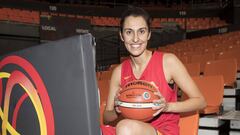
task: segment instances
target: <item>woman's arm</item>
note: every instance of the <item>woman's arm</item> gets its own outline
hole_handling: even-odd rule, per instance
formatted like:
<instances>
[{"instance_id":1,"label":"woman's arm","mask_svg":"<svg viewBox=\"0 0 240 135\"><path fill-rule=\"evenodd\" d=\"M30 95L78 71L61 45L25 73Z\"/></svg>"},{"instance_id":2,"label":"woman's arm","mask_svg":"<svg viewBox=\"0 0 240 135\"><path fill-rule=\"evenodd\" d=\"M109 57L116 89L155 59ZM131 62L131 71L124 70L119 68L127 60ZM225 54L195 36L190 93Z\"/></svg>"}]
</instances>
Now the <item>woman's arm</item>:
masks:
<instances>
[{"instance_id":1,"label":"woman's arm","mask_svg":"<svg viewBox=\"0 0 240 135\"><path fill-rule=\"evenodd\" d=\"M115 110L114 105L115 98L120 88L120 83L121 69L121 65L118 66L113 70L110 83L109 89L109 93L107 101L106 107L104 111L103 117L104 121L104 124L108 124L108 123L113 121L117 119L118 117L118 116Z\"/></svg>"},{"instance_id":2,"label":"woman's arm","mask_svg":"<svg viewBox=\"0 0 240 135\"><path fill-rule=\"evenodd\" d=\"M167 81L174 80L174 81L177 85L177 86L190 98L184 101L174 102L172 102L168 103L168 107L166 111L169 112L185 112L197 110L204 108L206 105L205 99L204 98L200 91L182 63L174 54L173 54L168 53L164 54L164 59L163 64L165 76L167 80Z\"/></svg>"}]
</instances>

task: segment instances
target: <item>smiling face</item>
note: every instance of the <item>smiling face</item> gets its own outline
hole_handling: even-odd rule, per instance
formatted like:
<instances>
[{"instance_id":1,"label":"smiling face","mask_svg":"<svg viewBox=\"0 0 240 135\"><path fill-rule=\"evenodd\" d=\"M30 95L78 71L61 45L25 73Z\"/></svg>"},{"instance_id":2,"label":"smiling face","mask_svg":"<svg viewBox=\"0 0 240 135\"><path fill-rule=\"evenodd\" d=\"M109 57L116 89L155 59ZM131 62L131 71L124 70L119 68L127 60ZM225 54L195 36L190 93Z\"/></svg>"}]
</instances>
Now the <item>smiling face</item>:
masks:
<instances>
[{"instance_id":1,"label":"smiling face","mask_svg":"<svg viewBox=\"0 0 240 135\"><path fill-rule=\"evenodd\" d=\"M124 20L122 32L120 32L120 36L122 41L124 42L125 46L129 53L133 56L138 56L142 54L146 49L148 41L150 38L151 34L149 31L149 29L147 23L143 17L141 16L129 16Z\"/></svg>"}]
</instances>

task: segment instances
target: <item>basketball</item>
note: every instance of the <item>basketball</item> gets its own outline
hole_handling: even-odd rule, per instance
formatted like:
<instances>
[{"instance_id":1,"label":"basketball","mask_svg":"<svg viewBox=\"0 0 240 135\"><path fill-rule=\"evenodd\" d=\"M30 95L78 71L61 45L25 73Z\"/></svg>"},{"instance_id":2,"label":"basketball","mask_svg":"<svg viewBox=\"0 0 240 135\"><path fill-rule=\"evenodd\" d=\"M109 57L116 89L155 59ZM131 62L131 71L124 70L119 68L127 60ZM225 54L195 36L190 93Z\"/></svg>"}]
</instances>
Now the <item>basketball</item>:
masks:
<instances>
[{"instance_id":1,"label":"basketball","mask_svg":"<svg viewBox=\"0 0 240 135\"><path fill-rule=\"evenodd\" d=\"M153 110L152 107L156 105L153 102L153 100L158 100L159 98L160 97L156 95L153 93L158 91L159 90L155 87L149 82L141 80L134 80L136 81L132 81L126 84L119 93L120 94L118 98L118 107L123 117L131 119L143 121L145 122L150 120L153 118L153 114L158 110Z\"/></svg>"}]
</instances>

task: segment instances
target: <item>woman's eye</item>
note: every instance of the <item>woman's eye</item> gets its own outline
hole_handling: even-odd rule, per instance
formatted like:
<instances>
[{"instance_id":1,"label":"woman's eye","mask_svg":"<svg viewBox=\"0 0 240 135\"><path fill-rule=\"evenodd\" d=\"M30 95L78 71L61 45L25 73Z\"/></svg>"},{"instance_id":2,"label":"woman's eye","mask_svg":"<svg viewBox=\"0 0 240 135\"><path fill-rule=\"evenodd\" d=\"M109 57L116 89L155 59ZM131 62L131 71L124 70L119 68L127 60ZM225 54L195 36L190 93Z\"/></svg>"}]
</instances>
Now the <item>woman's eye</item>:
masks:
<instances>
[{"instance_id":1,"label":"woman's eye","mask_svg":"<svg viewBox=\"0 0 240 135\"><path fill-rule=\"evenodd\" d=\"M140 34L144 34L145 32L145 30L140 30Z\"/></svg>"},{"instance_id":2,"label":"woman's eye","mask_svg":"<svg viewBox=\"0 0 240 135\"><path fill-rule=\"evenodd\" d=\"M128 35L131 34L131 31L126 31L127 36Z\"/></svg>"}]
</instances>

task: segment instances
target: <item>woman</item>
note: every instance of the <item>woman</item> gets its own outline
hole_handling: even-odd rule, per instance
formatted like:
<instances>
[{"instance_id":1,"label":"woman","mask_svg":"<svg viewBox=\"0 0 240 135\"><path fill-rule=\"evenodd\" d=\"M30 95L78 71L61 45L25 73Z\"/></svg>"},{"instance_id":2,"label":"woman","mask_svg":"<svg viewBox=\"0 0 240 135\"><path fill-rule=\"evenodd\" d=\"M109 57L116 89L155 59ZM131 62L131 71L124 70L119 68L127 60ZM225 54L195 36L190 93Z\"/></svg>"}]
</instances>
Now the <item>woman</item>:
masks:
<instances>
[{"instance_id":1,"label":"woman","mask_svg":"<svg viewBox=\"0 0 240 135\"><path fill-rule=\"evenodd\" d=\"M157 102L161 105L153 108L159 110L154 115L155 119L147 123L140 121L128 119L123 119L117 123L116 127L107 127L112 134L121 135L179 135L179 130L178 125L179 117L178 113L192 111L204 108L206 104L204 98L183 65L175 55L170 53L154 52L147 49L148 40L150 39L151 35L150 25L151 19L147 12L140 8L134 7L128 9L124 12L120 23L121 27L119 35L130 55L130 59L125 60L124 62L114 69L110 83L110 89L107 104L104 113L104 121L106 125L118 118L118 109L115 109L114 101L122 87L128 82L134 80L145 80L151 82L159 89L159 93L155 93L161 97ZM188 95L189 99L181 102L177 102L177 90L171 89L171 82L175 82L181 90ZM103 134L108 134L104 128L103 126Z\"/></svg>"}]
</instances>

